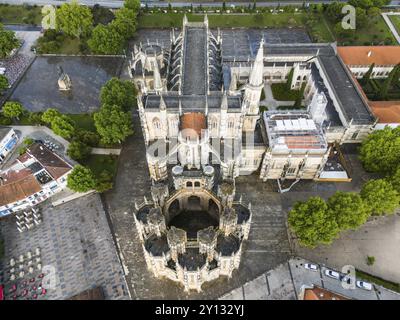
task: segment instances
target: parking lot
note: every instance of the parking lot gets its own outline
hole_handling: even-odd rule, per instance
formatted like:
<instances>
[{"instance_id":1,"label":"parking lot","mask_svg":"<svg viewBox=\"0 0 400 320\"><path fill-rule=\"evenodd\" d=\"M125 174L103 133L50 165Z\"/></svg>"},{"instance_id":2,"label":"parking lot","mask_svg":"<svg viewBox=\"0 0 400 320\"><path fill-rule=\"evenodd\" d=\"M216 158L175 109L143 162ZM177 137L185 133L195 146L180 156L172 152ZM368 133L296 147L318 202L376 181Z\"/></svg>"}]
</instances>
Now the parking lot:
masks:
<instances>
[{"instance_id":1,"label":"parking lot","mask_svg":"<svg viewBox=\"0 0 400 320\"><path fill-rule=\"evenodd\" d=\"M325 270L331 270L339 272L343 276L340 270L335 270L319 264L314 264L318 267L316 271L309 270L304 267L305 263L309 263L309 261L299 258L293 258L287 262L247 283L233 290L220 298L222 300L249 300L253 299L260 300L280 300L284 299L289 300L297 299L303 285L309 286L315 285L345 296L351 299L362 300L400 300L400 294L394 292L382 287L373 284L373 289L370 291L353 286L350 288L346 288L341 281L330 277L325 274Z\"/></svg>"}]
</instances>

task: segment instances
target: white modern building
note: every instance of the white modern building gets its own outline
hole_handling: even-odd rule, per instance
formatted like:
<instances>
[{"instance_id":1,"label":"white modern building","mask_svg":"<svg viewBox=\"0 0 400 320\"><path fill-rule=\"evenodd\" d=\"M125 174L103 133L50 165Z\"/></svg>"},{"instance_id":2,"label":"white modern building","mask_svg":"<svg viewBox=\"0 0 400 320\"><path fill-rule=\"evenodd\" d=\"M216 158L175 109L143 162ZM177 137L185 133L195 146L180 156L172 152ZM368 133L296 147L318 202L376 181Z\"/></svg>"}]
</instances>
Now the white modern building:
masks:
<instances>
[{"instance_id":1,"label":"white modern building","mask_svg":"<svg viewBox=\"0 0 400 320\"><path fill-rule=\"evenodd\" d=\"M73 167L41 144L35 143L28 148L26 152L19 157L10 167L0 172L0 217L34 206L45 200L66 187L67 183L67 177Z\"/></svg>"},{"instance_id":2,"label":"white modern building","mask_svg":"<svg viewBox=\"0 0 400 320\"><path fill-rule=\"evenodd\" d=\"M6 127L0 127L0 164L2 164L13 149L16 145L19 139L17 134L16 133L12 128Z\"/></svg>"}]
</instances>

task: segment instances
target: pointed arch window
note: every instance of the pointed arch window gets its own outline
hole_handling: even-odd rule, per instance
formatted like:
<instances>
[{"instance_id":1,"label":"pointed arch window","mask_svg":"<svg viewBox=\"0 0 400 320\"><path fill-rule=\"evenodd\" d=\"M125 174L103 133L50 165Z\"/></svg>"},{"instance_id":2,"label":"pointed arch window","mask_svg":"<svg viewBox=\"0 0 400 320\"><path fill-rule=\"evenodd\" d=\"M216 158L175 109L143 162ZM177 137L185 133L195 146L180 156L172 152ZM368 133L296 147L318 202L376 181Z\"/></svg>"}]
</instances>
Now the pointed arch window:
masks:
<instances>
[{"instance_id":1,"label":"pointed arch window","mask_svg":"<svg viewBox=\"0 0 400 320\"><path fill-rule=\"evenodd\" d=\"M154 129L156 130L160 130L161 128L161 123L159 118L155 117L152 121Z\"/></svg>"}]
</instances>

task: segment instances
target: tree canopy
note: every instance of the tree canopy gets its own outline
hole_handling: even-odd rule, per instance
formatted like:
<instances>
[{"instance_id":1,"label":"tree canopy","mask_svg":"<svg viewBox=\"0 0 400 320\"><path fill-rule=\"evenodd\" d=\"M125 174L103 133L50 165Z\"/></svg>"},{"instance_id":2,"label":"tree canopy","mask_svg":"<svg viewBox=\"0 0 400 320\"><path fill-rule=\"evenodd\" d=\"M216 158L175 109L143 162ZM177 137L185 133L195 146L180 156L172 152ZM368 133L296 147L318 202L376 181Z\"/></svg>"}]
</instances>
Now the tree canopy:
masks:
<instances>
[{"instance_id":1,"label":"tree canopy","mask_svg":"<svg viewBox=\"0 0 400 320\"><path fill-rule=\"evenodd\" d=\"M311 197L305 202L297 202L289 213L288 217L288 221L291 228L298 237L300 244L310 247L314 247L320 244L330 244L337 236L339 232L339 229L335 219L332 215L332 213L323 199L319 197Z\"/></svg>"},{"instance_id":2,"label":"tree canopy","mask_svg":"<svg viewBox=\"0 0 400 320\"><path fill-rule=\"evenodd\" d=\"M135 104L136 91L134 86L131 81L124 81L117 78L113 77L102 87L100 95L101 105L115 105L120 106L123 111L129 111Z\"/></svg>"},{"instance_id":3,"label":"tree canopy","mask_svg":"<svg viewBox=\"0 0 400 320\"><path fill-rule=\"evenodd\" d=\"M3 106L2 110L4 115L9 118L17 118L17 119L23 114L24 110L23 106L18 102L11 101L7 101Z\"/></svg>"},{"instance_id":4,"label":"tree canopy","mask_svg":"<svg viewBox=\"0 0 400 320\"><path fill-rule=\"evenodd\" d=\"M54 119L61 116L61 114L58 110L53 108L48 108L42 115L42 120L44 123L51 124Z\"/></svg>"},{"instance_id":5,"label":"tree canopy","mask_svg":"<svg viewBox=\"0 0 400 320\"><path fill-rule=\"evenodd\" d=\"M68 176L67 181L67 186L72 190L78 192L87 192L94 189L96 185L96 181L94 176L91 170L80 165L76 165Z\"/></svg>"},{"instance_id":6,"label":"tree canopy","mask_svg":"<svg viewBox=\"0 0 400 320\"><path fill-rule=\"evenodd\" d=\"M89 7L81 5L75 0L70 3L64 3L57 9L56 16L57 29L61 31L70 36L78 38L89 36L93 26L93 16L91 11Z\"/></svg>"},{"instance_id":7,"label":"tree canopy","mask_svg":"<svg viewBox=\"0 0 400 320\"><path fill-rule=\"evenodd\" d=\"M102 54L121 54L123 48L124 42L124 38L122 34L118 32L118 31L112 23L106 26L99 24L93 29L92 36L88 41L89 48L93 53Z\"/></svg>"},{"instance_id":8,"label":"tree canopy","mask_svg":"<svg viewBox=\"0 0 400 320\"><path fill-rule=\"evenodd\" d=\"M4 90L5 90L9 87L9 83L7 77L3 75L0 75L0 95L2 94Z\"/></svg>"},{"instance_id":9,"label":"tree canopy","mask_svg":"<svg viewBox=\"0 0 400 320\"><path fill-rule=\"evenodd\" d=\"M366 222L371 213L369 207L365 205L361 197L358 193L354 193L336 192L327 202L329 210L331 211L331 216L334 217L340 230L355 229L357 228Z\"/></svg>"},{"instance_id":10,"label":"tree canopy","mask_svg":"<svg viewBox=\"0 0 400 320\"><path fill-rule=\"evenodd\" d=\"M373 179L364 184L360 194L362 198L366 204L370 209L373 215L378 215L391 214L398 207L400 198L398 193L390 183L384 179Z\"/></svg>"},{"instance_id":11,"label":"tree canopy","mask_svg":"<svg viewBox=\"0 0 400 320\"><path fill-rule=\"evenodd\" d=\"M134 12L138 13L140 9L140 0L125 0L124 3L124 7L134 11Z\"/></svg>"},{"instance_id":12,"label":"tree canopy","mask_svg":"<svg viewBox=\"0 0 400 320\"><path fill-rule=\"evenodd\" d=\"M130 9L124 7L116 11L115 16L115 18L111 23L114 28L119 34L123 36L124 39L128 39L132 38L136 30L136 19L137 13L134 11Z\"/></svg>"},{"instance_id":13,"label":"tree canopy","mask_svg":"<svg viewBox=\"0 0 400 320\"><path fill-rule=\"evenodd\" d=\"M360 158L366 171L381 173L382 174L389 174L394 172L400 164L400 127L394 128L386 127L382 130L377 130L370 134L363 142L360 149Z\"/></svg>"},{"instance_id":14,"label":"tree canopy","mask_svg":"<svg viewBox=\"0 0 400 320\"><path fill-rule=\"evenodd\" d=\"M67 152L68 156L69 156L76 161L85 159L90 155L91 151L91 147L80 141L74 141L69 144L69 146Z\"/></svg>"},{"instance_id":15,"label":"tree canopy","mask_svg":"<svg viewBox=\"0 0 400 320\"><path fill-rule=\"evenodd\" d=\"M19 41L16 37L14 32L9 30L5 30L3 25L0 22L0 58L4 58L8 56L14 48L15 49L19 45Z\"/></svg>"},{"instance_id":16,"label":"tree canopy","mask_svg":"<svg viewBox=\"0 0 400 320\"><path fill-rule=\"evenodd\" d=\"M132 123L131 119L130 114L123 111L120 106L114 105L103 105L100 110L100 111L94 114L94 120L97 131L101 137L101 139L104 143L109 144L120 143L133 133L132 128Z\"/></svg>"},{"instance_id":17,"label":"tree canopy","mask_svg":"<svg viewBox=\"0 0 400 320\"><path fill-rule=\"evenodd\" d=\"M70 139L73 135L75 130L75 128L73 120L68 117L69 116L61 115L63 116L55 117L51 123L51 127L54 133L66 139Z\"/></svg>"}]
</instances>

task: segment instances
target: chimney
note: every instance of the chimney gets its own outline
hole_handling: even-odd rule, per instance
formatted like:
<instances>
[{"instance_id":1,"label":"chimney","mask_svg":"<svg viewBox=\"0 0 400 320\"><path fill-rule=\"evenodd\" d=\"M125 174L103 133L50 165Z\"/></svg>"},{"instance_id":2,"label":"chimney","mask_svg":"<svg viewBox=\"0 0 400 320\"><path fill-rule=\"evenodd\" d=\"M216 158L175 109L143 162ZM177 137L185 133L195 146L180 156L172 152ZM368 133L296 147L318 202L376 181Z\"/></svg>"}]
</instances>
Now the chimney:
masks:
<instances>
[{"instance_id":1,"label":"chimney","mask_svg":"<svg viewBox=\"0 0 400 320\"><path fill-rule=\"evenodd\" d=\"M372 51L370 50L367 55L369 58L372 54Z\"/></svg>"}]
</instances>

